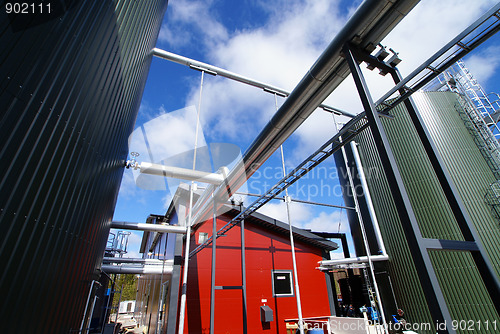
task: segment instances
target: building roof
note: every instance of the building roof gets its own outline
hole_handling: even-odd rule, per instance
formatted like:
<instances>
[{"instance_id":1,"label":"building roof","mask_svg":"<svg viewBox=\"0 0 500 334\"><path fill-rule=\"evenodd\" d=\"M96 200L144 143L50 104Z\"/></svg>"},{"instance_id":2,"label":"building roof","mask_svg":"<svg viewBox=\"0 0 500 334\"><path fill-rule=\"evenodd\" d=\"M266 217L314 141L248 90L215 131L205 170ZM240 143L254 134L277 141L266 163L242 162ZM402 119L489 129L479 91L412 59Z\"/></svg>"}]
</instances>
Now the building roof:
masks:
<instances>
[{"instance_id":1,"label":"building roof","mask_svg":"<svg viewBox=\"0 0 500 334\"><path fill-rule=\"evenodd\" d=\"M328 251L334 250L338 248L338 244L322 237L313 232L292 226L293 235L295 239L315 246ZM281 234L289 235L289 225L285 223L265 215L254 211L251 215L245 218L245 222L250 222ZM232 216L236 216L240 211L240 207L235 206L226 213Z\"/></svg>"}]
</instances>

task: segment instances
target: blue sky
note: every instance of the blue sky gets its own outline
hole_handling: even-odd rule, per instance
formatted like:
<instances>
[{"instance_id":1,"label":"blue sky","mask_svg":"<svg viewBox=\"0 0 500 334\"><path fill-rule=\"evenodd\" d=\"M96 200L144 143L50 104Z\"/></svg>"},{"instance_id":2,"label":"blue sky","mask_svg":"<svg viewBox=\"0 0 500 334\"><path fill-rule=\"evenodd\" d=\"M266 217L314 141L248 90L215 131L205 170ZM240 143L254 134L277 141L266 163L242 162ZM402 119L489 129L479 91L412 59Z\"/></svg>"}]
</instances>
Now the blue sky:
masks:
<instances>
[{"instance_id":1,"label":"blue sky","mask_svg":"<svg viewBox=\"0 0 500 334\"><path fill-rule=\"evenodd\" d=\"M170 0L156 47L210 64L291 91L344 24L361 1L296 0L256 1L208 0L204 1ZM205 75L200 113L202 134L206 143L228 143L236 145L244 152L276 110L274 96L261 90L225 79ZM398 66L404 77L497 2L484 0L422 0L382 43L399 52L403 62ZM200 73L184 66L154 57L137 120L136 128L166 113L182 113L185 108L197 110L199 101ZM136 186L132 172L126 169L113 220L143 222L150 213L164 214L170 200L169 191L143 189ZM331 115L319 109L285 142L284 147L287 168L293 168L335 133L335 126ZM300 199L332 204L343 204L335 176L336 170L332 159L323 163L317 173L289 188L291 196ZM500 92L499 66L500 62L500 38L498 34L464 59L486 92ZM329 231L348 231L348 226L344 211L311 205L292 203L293 224L301 227ZM183 143L194 142L194 122L186 117L184 125L173 128L162 124L154 138L167 150L180 148ZM280 156L276 153L247 184L248 192L261 193L279 179ZM351 79L347 79L325 102L330 105L355 113L362 110ZM367 79L375 100L391 87L390 79L367 71ZM286 218L283 203L274 201L264 207L261 212L282 220ZM133 233L129 241L130 256L138 256L139 234ZM137 161L147 161L147 157L141 155Z\"/></svg>"}]
</instances>

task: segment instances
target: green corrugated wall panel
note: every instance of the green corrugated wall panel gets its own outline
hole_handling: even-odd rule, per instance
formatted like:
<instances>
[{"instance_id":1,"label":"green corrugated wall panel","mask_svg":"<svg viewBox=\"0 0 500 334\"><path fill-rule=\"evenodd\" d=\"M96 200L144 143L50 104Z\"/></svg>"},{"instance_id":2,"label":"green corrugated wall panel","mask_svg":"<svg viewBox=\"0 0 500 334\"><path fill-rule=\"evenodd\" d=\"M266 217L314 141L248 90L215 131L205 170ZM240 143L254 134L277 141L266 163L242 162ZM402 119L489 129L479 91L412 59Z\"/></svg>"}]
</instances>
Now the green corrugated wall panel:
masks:
<instances>
[{"instance_id":1,"label":"green corrugated wall panel","mask_svg":"<svg viewBox=\"0 0 500 334\"><path fill-rule=\"evenodd\" d=\"M456 110L459 105L457 96L450 92L414 93L414 99L435 144L479 233L499 274L500 256L500 227L490 213L490 209L483 199L488 185L496 179ZM400 105L392 112L396 119L382 119L383 124L405 185L423 237L454 240L464 240L442 191L438 181L404 106ZM360 155L365 168L377 170L367 181L369 186L382 233L390 258L389 268L399 306L404 309L409 321L423 323L432 322L423 295L404 234L380 161L369 128L355 138L360 144ZM445 297L453 316L462 319L475 319L482 307L490 302L488 294L481 282L470 254L455 252L433 252L432 257ZM469 301L460 292L467 289L473 292ZM450 263L460 263L459 269L450 269ZM497 311L492 311L491 319L498 319ZM460 268L465 268L459 275L455 274Z\"/></svg>"},{"instance_id":2,"label":"green corrugated wall panel","mask_svg":"<svg viewBox=\"0 0 500 334\"><path fill-rule=\"evenodd\" d=\"M487 296L486 289L481 279L478 271L473 262L472 255L468 252L452 251L441 251L431 250L429 254L438 279L443 289L443 293L447 302L451 315L454 320L452 324L447 324L449 328L455 328L458 333L492 333L497 332L493 328L495 321L498 327L499 319L492 302ZM490 328L485 327L490 323Z\"/></svg>"},{"instance_id":3,"label":"green corrugated wall panel","mask_svg":"<svg viewBox=\"0 0 500 334\"><path fill-rule=\"evenodd\" d=\"M496 181L495 177L456 110L456 108L461 108L456 95L450 92L428 92L424 94L418 94L413 98L418 107L441 156L452 177L453 181L490 257L498 275L500 275L500 226L491 213L491 209L484 199L487 189L492 182ZM430 109L433 104L435 110Z\"/></svg>"},{"instance_id":4,"label":"green corrugated wall panel","mask_svg":"<svg viewBox=\"0 0 500 334\"><path fill-rule=\"evenodd\" d=\"M379 222L382 235L386 245L387 251L391 259L388 265L397 301L398 307L405 309L406 319L411 322L419 322L432 323L432 319L425 300L422 288L421 288L416 269L409 250L401 223L397 214L395 205L375 146L373 142L370 129L367 129L357 136L356 141L360 143L360 155L364 168L370 170L374 171L367 180L372 195L372 199ZM427 333L436 333L432 330ZM392 310L393 314L397 310Z\"/></svg>"}]
</instances>

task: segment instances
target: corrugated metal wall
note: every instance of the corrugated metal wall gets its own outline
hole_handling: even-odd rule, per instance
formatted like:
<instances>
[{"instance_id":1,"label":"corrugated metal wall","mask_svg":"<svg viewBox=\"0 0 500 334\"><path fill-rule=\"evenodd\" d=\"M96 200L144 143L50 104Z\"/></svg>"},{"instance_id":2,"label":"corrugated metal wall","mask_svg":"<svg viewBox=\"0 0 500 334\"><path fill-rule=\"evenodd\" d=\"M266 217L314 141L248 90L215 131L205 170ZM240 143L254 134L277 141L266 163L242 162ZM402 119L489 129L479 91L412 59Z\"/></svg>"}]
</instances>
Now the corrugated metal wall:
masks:
<instances>
[{"instance_id":1,"label":"corrugated metal wall","mask_svg":"<svg viewBox=\"0 0 500 334\"><path fill-rule=\"evenodd\" d=\"M414 94L414 99L421 114L468 211L499 274L500 238L500 226L491 214L491 210L483 200L488 186L495 178L456 110L459 105L456 95L450 92L429 92ZM453 240L464 240L420 141L403 106L401 105L394 111L395 119L382 119L389 140L419 224L423 237ZM432 323L427 306L396 210L378 155L369 129L355 138L360 144L360 154L364 167L372 171L368 182L381 230L391 259L388 266L394 286L399 307L405 310L407 320L416 323ZM464 320L500 321L481 279L469 252L441 251L431 251L430 256L453 319ZM485 327L476 324L474 330L479 333L488 333Z\"/></svg>"},{"instance_id":2,"label":"corrugated metal wall","mask_svg":"<svg viewBox=\"0 0 500 334\"><path fill-rule=\"evenodd\" d=\"M97 268L101 261L127 154L127 140L135 121L151 60L150 49L154 47L166 6L167 0L129 1L82 1L54 1L52 15L40 16L7 15L3 7L0 16L0 108L0 169L0 257L2 264L0 283L2 294L2 330L11 333L66 333L79 329L91 281L98 277Z\"/></svg>"}]
</instances>

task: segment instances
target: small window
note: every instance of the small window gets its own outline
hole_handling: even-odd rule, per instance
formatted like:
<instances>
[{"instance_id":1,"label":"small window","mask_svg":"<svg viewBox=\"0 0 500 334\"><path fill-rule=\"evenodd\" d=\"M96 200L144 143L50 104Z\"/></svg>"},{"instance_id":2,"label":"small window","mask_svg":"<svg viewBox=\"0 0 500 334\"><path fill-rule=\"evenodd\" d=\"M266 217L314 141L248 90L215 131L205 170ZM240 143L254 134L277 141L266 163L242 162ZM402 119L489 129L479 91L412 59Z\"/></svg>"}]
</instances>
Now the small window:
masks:
<instances>
[{"instance_id":1,"label":"small window","mask_svg":"<svg viewBox=\"0 0 500 334\"><path fill-rule=\"evenodd\" d=\"M198 238L198 244L201 244L205 242L208 238L208 233L204 232L200 232Z\"/></svg>"},{"instance_id":2,"label":"small window","mask_svg":"<svg viewBox=\"0 0 500 334\"><path fill-rule=\"evenodd\" d=\"M273 283L273 296L293 296L292 271L272 271Z\"/></svg>"}]
</instances>

